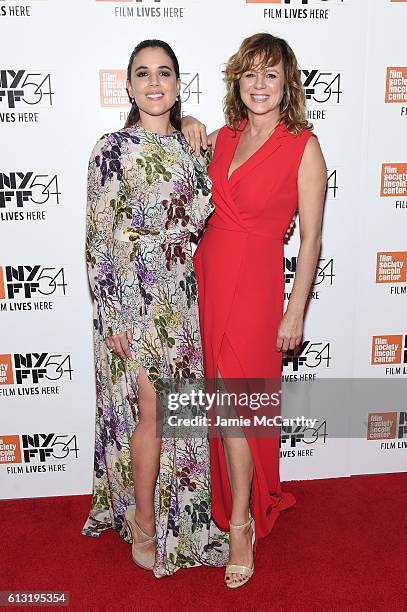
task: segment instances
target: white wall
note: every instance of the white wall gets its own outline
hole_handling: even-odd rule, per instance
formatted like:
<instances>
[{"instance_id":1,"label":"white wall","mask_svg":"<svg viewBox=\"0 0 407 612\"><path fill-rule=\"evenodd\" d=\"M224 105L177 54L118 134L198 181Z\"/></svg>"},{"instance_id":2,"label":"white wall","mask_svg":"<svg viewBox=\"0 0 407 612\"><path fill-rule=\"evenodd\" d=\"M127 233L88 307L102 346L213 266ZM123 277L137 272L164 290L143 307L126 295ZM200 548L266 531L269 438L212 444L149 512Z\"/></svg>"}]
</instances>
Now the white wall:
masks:
<instances>
[{"instance_id":1,"label":"white wall","mask_svg":"<svg viewBox=\"0 0 407 612\"><path fill-rule=\"evenodd\" d=\"M400 195L381 196L382 163L406 173L407 92L396 102L385 102L387 68L394 68L407 79L407 57L402 37L407 24L407 2L384 0L293 0L289 1L201 0L66 0L54 3L49 0L5 0L0 7L2 38L0 85L0 114L1 136L0 169L7 181L0 188L0 248L0 328L0 494L1 498L90 493L91 489L94 428L94 384L90 304L84 260L85 183L88 155L101 134L122 127L128 107L101 104L101 73L121 76L133 47L144 38L162 38L171 44L179 57L184 83L184 111L202 119L211 130L222 125L223 64L247 35L264 30L286 38L296 52L310 96L308 106L328 164L330 177L320 269L307 317L301 359L288 360L283 372L284 378L342 379L344 387L331 380L332 393L323 416L311 400L294 403L295 412L321 416L319 430L306 440L289 436L282 441L282 475L284 479L314 478L405 469L407 428L402 428L405 406L385 394L383 401L353 403L351 385L343 380L381 378L383 383L405 378L407 371L406 339L407 189ZM42 433L55 435L44 443L53 456L37 449L29 461L22 456L23 435ZM376 284L377 252L402 269L399 280ZM367 440L368 413L391 413L383 418L385 440ZM394 345L385 364L372 364L372 342L375 335ZM7 267L40 266L30 274L27 268L13 298L8 294ZM45 354L39 364L21 368L25 379L19 384L14 355ZM287 260L296 256L299 246L298 227L286 248ZM13 173L33 173L13 185ZM45 375L37 383L32 380L38 370ZM292 285L287 266L287 293Z\"/></svg>"}]
</instances>

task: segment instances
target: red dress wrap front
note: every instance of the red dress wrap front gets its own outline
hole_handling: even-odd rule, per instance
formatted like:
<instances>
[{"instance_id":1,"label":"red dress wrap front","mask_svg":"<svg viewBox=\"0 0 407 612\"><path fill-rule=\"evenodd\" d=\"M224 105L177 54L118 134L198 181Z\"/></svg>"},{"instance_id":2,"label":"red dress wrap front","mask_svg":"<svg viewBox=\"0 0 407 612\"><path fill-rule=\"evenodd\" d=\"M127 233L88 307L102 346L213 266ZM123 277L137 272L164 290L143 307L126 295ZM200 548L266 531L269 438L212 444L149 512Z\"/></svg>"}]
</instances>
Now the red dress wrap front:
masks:
<instances>
[{"instance_id":1,"label":"red dress wrap front","mask_svg":"<svg viewBox=\"0 0 407 612\"><path fill-rule=\"evenodd\" d=\"M194 255L194 265L198 282L199 305L205 373L206 378L216 378L217 369L223 378L281 379L282 354L276 350L277 331L283 315L284 285L283 258L283 239L292 217L297 208L297 183L298 171L305 145L312 133L306 130L296 137L290 134L284 124L280 124L269 139L245 162L228 177L229 168L247 120L243 120L236 133L226 125L219 131L213 158L208 171L213 183L212 194L216 208ZM256 539L266 536L271 530L280 512L294 504L295 500L291 494L282 492L279 477L279 437L246 437L251 453L254 467L250 504L252 515L255 521ZM212 506L212 515L219 528L228 531L232 506L232 499L222 441L220 437L210 439Z\"/></svg>"}]
</instances>

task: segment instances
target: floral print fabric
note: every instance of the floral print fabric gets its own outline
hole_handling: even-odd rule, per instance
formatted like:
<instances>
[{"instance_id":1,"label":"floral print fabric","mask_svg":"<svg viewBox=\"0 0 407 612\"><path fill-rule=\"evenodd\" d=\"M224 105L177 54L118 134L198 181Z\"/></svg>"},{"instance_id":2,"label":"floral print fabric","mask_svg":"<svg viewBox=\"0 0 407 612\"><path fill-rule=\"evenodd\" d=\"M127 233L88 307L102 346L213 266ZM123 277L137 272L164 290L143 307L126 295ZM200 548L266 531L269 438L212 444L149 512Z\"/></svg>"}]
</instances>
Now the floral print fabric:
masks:
<instances>
[{"instance_id":1,"label":"floral print fabric","mask_svg":"<svg viewBox=\"0 0 407 612\"><path fill-rule=\"evenodd\" d=\"M166 380L192 381L203 379L202 355L199 331L196 279L193 271L190 236L199 233L213 208L210 197L211 184L204 168L180 133L164 136L134 126L102 137L96 145L89 161L86 252L90 283L94 296L94 339L97 405L93 501L89 517L83 529L85 535L98 536L104 529L115 528L125 540L132 541L124 523L124 514L128 505L134 503L134 489L130 456L130 439L138 420L137 381L139 368L143 367L158 393L165 385ZM227 563L227 534L219 531L211 520L209 450L207 437L173 438L162 439L159 474L155 494L157 546L154 574L158 577L171 574L180 568L202 564L223 565ZM106 336L132 330L131 358L124 361L108 349L104 341Z\"/></svg>"}]
</instances>

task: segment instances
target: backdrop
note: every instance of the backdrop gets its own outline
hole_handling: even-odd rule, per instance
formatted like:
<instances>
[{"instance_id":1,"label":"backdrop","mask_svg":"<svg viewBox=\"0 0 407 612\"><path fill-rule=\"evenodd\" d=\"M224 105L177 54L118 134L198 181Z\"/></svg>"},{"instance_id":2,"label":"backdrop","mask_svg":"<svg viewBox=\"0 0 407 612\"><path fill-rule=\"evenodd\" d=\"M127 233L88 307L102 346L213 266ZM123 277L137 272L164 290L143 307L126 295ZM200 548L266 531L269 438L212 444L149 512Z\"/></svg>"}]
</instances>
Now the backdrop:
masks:
<instances>
[{"instance_id":1,"label":"backdrop","mask_svg":"<svg viewBox=\"0 0 407 612\"><path fill-rule=\"evenodd\" d=\"M92 478L95 403L91 308L84 260L86 171L90 151L102 133L122 128L129 108L125 88L125 70L132 48L143 38L163 38L173 46L181 64L184 113L196 115L212 130L222 125L223 65L245 36L264 30L287 39L297 54L307 98L309 119L313 122L328 164L328 191L321 258L307 316L303 343L298 353L284 359L283 379L287 384L287 406L296 395L301 381L308 381L295 412L319 416L315 429L282 429L281 463L282 479L315 478L406 469L407 423L405 396L388 391L399 389L407 374L406 271L407 158L406 153L407 101L406 0L59 0L0 0L1 45L0 92L1 153L0 180L0 462L1 498L90 493ZM297 228L285 251L286 299L294 281L299 240ZM329 388L323 411L313 400L314 382L326 380ZM370 381L370 401L351 402L360 378Z\"/></svg>"}]
</instances>

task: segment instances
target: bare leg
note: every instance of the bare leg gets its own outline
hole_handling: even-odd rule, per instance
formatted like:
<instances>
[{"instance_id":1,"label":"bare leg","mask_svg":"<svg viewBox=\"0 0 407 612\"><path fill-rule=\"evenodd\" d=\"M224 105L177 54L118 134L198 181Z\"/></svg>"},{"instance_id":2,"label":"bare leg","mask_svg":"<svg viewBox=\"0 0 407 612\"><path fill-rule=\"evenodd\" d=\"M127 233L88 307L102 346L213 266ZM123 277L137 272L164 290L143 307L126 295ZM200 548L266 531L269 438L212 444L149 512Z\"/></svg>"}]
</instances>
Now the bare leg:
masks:
<instances>
[{"instance_id":1,"label":"bare leg","mask_svg":"<svg viewBox=\"0 0 407 612\"><path fill-rule=\"evenodd\" d=\"M240 525L249 521L249 505L252 479L253 475L253 463L248 443L244 437L223 437L223 444L232 497L232 513L229 522ZM252 562L251 543L251 530L249 525L247 528L237 530L232 528L230 531L230 537L229 564L244 565L250 567ZM243 579L243 575L232 573L225 579L228 581L235 581ZM217 370L217 377L221 378L220 370Z\"/></svg>"},{"instance_id":2,"label":"bare leg","mask_svg":"<svg viewBox=\"0 0 407 612\"><path fill-rule=\"evenodd\" d=\"M154 492L158 475L161 441L156 435L156 393L144 369L140 367L138 379L138 399L140 415L140 420L131 438L131 457L136 505L135 520L146 534L153 536L155 532L154 501ZM135 536L137 543L146 540L143 536L137 532ZM155 547L155 542L151 543L152 551ZM148 552L148 545L144 551Z\"/></svg>"}]
</instances>

